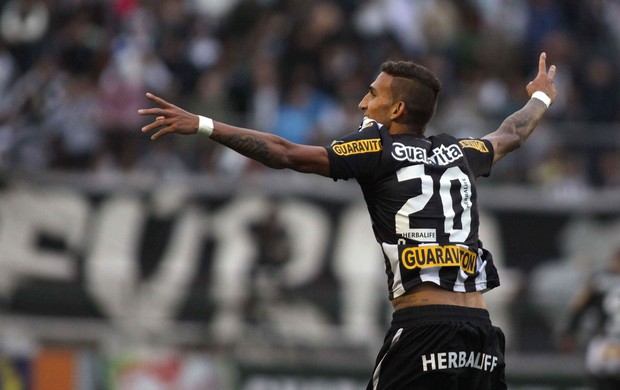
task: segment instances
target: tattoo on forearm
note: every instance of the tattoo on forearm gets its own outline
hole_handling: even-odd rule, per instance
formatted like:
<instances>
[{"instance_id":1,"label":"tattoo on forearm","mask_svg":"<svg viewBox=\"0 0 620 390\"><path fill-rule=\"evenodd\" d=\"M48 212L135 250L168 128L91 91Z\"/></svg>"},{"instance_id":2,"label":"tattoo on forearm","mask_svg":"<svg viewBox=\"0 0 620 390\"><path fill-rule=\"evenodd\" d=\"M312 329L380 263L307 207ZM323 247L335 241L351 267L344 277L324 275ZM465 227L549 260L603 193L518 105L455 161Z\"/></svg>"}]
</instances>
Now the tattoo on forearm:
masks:
<instances>
[{"instance_id":1,"label":"tattoo on forearm","mask_svg":"<svg viewBox=\"0 0 620 390\"><path fill-rule=\"evenodd\" d=\"M532 107L526 107L519 112L515 119L515 125L519 128L524 128L528 130L528 131L534 128L537 124L541 117L542 112L536 107L530 108Z\"/></svg>"},{"instance_id":2,"label":"tattoo on forearm","mask_svg":"<svg viewBox=\"0 0 620 390\"><path fill-rule=\"evenodd\" d=\"M516 112L508 118L508 121L512 131L516 134L523 140L529 136L543 115L545 110L539 105L530 103L520 110Z\"/></svg>"},{"instance_id":3,"label":"tattoo on forearm","mask_svg":"<svg viewBox=\"0 0 620 390\"><path fill-rule=\"evenodd\" d=\"M211 137L216 141L232 149L245 156L272 167L276 162L275 157L270 152L266 141L251 135L231 135L226 137L218 136Z\"/></svg>"},{"instance_id":4,"label":"tattoo on forearm","mask_svg":"<svg viewBox=\"0 0 620 390\"><path fill-rule=\"evenodd\" d=\"M511 151L518 149L522 144L531 134L544 114L546 107L540 102L530 101L520 110L506 118L498 130L498 134L494 141L496 146L496 156L494 163Z\"/></svg>"}]
</instances>

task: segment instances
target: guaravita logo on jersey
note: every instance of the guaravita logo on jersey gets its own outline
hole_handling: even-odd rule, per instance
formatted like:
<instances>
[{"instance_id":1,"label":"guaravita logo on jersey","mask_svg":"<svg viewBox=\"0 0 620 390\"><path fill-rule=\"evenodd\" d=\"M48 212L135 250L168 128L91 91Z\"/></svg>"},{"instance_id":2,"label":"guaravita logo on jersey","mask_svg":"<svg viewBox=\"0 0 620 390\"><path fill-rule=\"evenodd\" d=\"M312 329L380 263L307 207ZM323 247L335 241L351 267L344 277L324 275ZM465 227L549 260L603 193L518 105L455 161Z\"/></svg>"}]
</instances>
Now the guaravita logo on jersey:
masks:
<instances>
[{"instance_id":1,"label":"guaravita logo on jersey","mask_svg":"<svg viewBox=\"0 0 620 390\"><path fill-rule=\"evenodd\" d=\"M398 142L394 142L392 146L392 157L399 161L408 161L416 163L425 163L428 161L426 149L421 147L404 145L404 144Z\"/></svg>"},{"instance_id":2,"label":"guaravita logo on jersey","mask_svg":"<svg viewBox=\"0 0 620 390\"><path fill-rule=\"evenodd\" d=\"M456 144L448 145L449 146L442 145L432 150L433 154L429 157L426 150L421 147L405 145L394 141L392 148L392 157L399 161L407 161L415 163L425 163L433 165L447 165L463 157L463 152Z\"/></svg>"},{"instance_id":3,"label":"guaravita logo on jersey","mask_svg":"<svg viewBox=\"0 0 620 390\"><path fill-rule=\"evenodd\" d=\"M466 139L464 140L460 140L459 143L460 144L462 148L469 148L477 150L483 153L487 153L490 151L489 150L484 142L485 141L473 139Z\"/></svg>"},{"instance_id":4,"label":"guaravita logo on jersey","mask_svg":"<svg viewBox=\"0 0 620 390\"><path fill-rule=\"evenodd\" d=\"M429 245L427 246L411 246L403 247L400 252L401 261L404 267L408 269L422 269L432 267L459 267L469 274L474 274L476 270L477 253L473 251L457 245Z\"/></svg>"},{"instance_id":5,"label":"guaravita logo on jersey","mask_svg":"<svg viewBox=\"0 0 620 390\"><path fill-rule=\"evenodd\" d=\"M433 155L429 157L429 163L435 165L447 165L454 162L463 157L463 153L461 149L455 144L446 146L441 144L438 148L433 149Z\"/></svg>"},{"instance_id":6,"label":"guaravita logo on jersey","mask_svg":"<svg viewBox=\"0 0 620 390\"><path fill-rule=\"evenodd\" d=\"M381 140L378 138L374 139L368 139L352 141L340 143L332 143L331 147L334 152L335 153L340 156L346 156L365 153L376 152L381 151L382 147Z\"/></svg>"}]
</instances>

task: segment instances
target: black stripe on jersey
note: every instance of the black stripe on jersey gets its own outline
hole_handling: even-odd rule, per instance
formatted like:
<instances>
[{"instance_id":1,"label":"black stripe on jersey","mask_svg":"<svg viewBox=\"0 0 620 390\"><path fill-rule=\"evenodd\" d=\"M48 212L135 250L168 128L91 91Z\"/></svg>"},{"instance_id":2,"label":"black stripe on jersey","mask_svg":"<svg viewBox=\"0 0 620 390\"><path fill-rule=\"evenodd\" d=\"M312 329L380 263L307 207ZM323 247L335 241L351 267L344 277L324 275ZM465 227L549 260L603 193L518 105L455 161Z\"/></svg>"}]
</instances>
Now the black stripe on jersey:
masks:
<instances>
[{"instance_id":1,"label":"black stripe on jersey","mask_svg":"<svg viewBox=\"0 0 620 390\"><path fill-rule=\"evenodd\" d=\"M449 290L454 290L454 288L460 269L459 267L442 267L439 271L439 275L441 287L445 288Z\"/></svg>"},{"instance_id":2,"label":"black stripe on jersey","mask_svg":"<svg viewBox=\"0 0 620 390\"><path fill-rule=\"evenodd\" d=\"M472 292L477 291L476 286L476 280L480 273L476 271L476 273L472 275L468 275L468 276L464 283L465 287L466 292ZM480 259L478 259L478 261L483 261Z\"/></svg>"},{"instance_id":3,"label":"black stripe on jersey","mask_svg":"<svg viewBox=\"0 0 620 390\"><path fill-rule=\"evenodd\" d=\"M452 207L456 215L460 215L463 213L464 209L462 205L463 199L461 195L461 185L460 181L456 180L451 180L450 192L451 198L453 201ZM454 224L453 229L458 230L463 229L462 220L458 218L454 220ZM467 237L468 239L471 237Z\"/></svg>"}]
</instances>

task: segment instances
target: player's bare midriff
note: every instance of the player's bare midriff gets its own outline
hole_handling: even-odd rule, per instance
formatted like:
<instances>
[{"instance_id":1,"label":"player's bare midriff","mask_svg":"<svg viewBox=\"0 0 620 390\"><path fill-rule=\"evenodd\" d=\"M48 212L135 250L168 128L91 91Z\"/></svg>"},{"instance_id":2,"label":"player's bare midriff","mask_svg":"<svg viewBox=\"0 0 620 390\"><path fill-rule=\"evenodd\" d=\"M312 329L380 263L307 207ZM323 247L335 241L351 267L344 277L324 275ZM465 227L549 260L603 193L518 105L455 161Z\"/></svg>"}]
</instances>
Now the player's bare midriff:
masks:
<instances>
[{"instance_id":1,"label":"player's bare midriff","mask_svg":"<svg viewBox=\"0 0 620 390\"><path fill-rule=\"evenodd\" d=\"M486 305L481 292L456 292L443 289L436 285L431 283L422 283L406 294L392 300L392 304L395 310L399 310L404 308L431 305L450 305L486 309Z\"/></svg>"}]
</instances>

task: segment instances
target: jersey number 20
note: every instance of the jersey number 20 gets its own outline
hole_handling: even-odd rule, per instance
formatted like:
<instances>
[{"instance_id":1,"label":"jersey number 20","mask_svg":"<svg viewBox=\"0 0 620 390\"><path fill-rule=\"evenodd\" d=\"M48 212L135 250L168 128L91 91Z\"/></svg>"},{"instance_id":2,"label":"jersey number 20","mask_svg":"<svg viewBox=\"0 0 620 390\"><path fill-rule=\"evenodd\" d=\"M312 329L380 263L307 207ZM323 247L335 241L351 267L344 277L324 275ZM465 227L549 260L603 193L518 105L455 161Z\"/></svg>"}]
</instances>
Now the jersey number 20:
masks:
<instances>
[{"instance_id":1,"label":"jersey number 20","mask_svg":"<svg viewBox=\"0 0 620 390\"><path fill-rule=\"evenodd\" d=\"M439 178L439 193L443 209L444 221L444 231L449 234L449 240L454 243L465 242L470 233L471 223L471 183L468 176L458 167L449 167ZM425 165L412 165L400 169L396 174L399 182L417 179L421 179L421 193L408 199L407 201L396 214L395 219L396 233L406 235L412 230L410 226L410 217L424 209L434 194L434 188L433 177L425 173ZM453 181L458 181L460 185L460 199L453 199L451 189ZM455 203L460 202L462 212L455 211ZM461 229L456 229L454 223L459 218L461 223Z\"/></svg>"}]
</instances>

